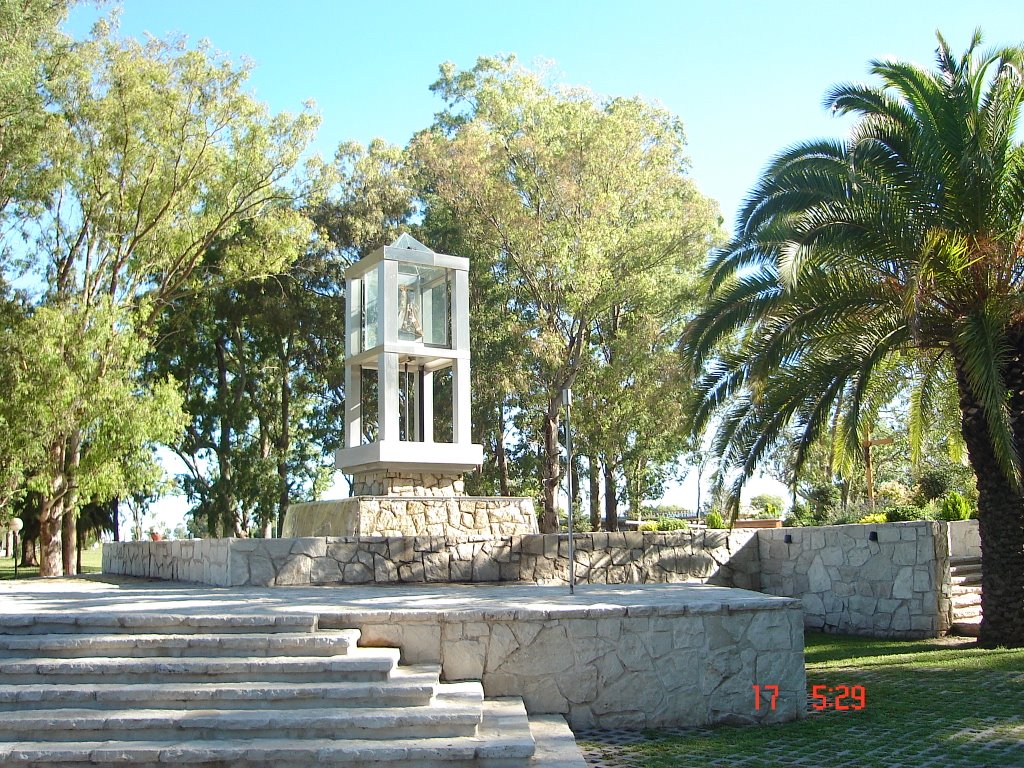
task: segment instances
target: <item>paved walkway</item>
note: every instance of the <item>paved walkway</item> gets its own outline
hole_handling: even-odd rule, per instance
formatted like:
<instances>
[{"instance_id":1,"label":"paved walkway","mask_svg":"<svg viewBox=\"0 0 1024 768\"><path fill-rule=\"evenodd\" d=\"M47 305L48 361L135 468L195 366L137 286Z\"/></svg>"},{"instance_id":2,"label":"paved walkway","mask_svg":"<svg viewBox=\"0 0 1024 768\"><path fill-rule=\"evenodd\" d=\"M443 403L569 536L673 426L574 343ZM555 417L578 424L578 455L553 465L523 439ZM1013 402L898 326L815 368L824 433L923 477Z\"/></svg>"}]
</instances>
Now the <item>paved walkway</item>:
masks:
<instances>
[{"instance_id":1,"label":"paved walkway","mask_svg":"<svg viewBox=\"0 0 1024 768\"><path fill-rule=\"evenodd\" d=\"M754 592L699 584L579 585L571 596L566 587L515 584L495 585L466 585L462 584L379 586L271 587L239 587L223 588L126 577L88 576L71 579L0 581L0 615L128 613L158 612L171 614L236 613L285 613L354 614L384 611L396 615L408 612L465 611L492 614L545 612L565 618L582 615L634 613L643 614L655 610L663 614L718 612L726 603L733 608L783 607L795 601Z\"/></svg>"}]
</instances>

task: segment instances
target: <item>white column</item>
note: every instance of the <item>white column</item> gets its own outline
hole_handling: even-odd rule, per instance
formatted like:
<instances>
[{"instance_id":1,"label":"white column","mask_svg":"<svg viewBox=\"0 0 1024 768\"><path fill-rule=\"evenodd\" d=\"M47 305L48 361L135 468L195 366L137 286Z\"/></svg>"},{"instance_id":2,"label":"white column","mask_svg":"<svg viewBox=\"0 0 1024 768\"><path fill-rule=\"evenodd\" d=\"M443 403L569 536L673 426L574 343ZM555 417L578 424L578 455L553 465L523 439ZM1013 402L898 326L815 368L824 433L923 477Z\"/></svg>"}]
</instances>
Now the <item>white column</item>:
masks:
<instances>
[{"instance_id":1,"label":"white column","mask_svg":"<svg viewBox=\"0 0 1024 768\"><path fill-rule=\"evenodd\" d=\"M399 441L399 398L398 353L383 352L378 357L378 423L379 427L378 442L382 442L386 440Z\"/></svg>"},{"instance_id":2,"label":"white column","mask_svg":"<svg viewBox=\"0 0 1024 768\"><path fill-rule=\"evenodd\" d=\"M346 436L345 447L356 447L360 445L362 440L362 418L361 407L362 403L361 388L361 368L353 365L345 365L345 431Z\"/></svg>"},{"instance_id":3,"label":"white column","mask_svg":"<svg viewBox=\"0 0 1024 768\"><path fill-rule=\"evenodd\" d=\"M422 414L423 418L422 427L422 441L425 443L434 443L433 384L433 371L424 371L422 377L422 390L420 394L422 403Z\"/></svg>"},{"instance_id":4,"label":"white column","mask_svg":"<svg viewBox=\"0 0 1024 768\"><path fill-rule=\"evenodd\" d=\"M472 443L470 416L470 368L468 359L454 359L453 364L453 443L458 444L468 444Z\"/></svg>"}]
</instances>

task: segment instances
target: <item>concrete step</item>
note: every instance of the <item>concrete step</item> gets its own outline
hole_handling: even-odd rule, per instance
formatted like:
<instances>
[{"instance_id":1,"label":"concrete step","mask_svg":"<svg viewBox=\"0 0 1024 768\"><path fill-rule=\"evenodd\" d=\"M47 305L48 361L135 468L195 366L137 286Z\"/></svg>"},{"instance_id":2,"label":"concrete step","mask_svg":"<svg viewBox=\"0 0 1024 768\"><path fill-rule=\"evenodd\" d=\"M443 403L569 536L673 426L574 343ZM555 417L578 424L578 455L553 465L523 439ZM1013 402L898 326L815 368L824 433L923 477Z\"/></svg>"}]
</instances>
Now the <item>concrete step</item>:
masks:
<instances>
[{"instance_id":1,"label":"concrete step","mask_svg":"<svg viewBox=\"0 0 1024 768\"><path fill-rule=\"evenodd\" d=\"M7 684L37 684L51 682L67 684L90 683L120 683L124 684L178 682L248 682L369 681L386 679L398 663L400 651L392 648L356 648L343 655L327 656L281 656L250 659L242 658L188 657L168 659L158 657L125 659L92 657L64 659L30 658L0 660L0 678Z\"/></svg>"},{"instance_id":2,"label":"concrete step","mask_svg":"<svg viewBox=\"0 0 1024 768\"><path fill-rule=\"evenodd\" d=\"M968 607L960 608L954 610L953 615L953 621L955 622L968 620L976 618L980 619L982 615L982 611L980 606L972 606Z\"/></svg>"},{"instance_id":3,"label":"concrete step","mask_svg":"<svg viewBox=\"0 0 1024 768\"><path fill-rule=\"evenodd\" d=\"M326 766L353 766L439 768L453 764L492 768L530 765L535 746L521 699L507 698L484 701L482 722L475 735L444 738L407 738L378 741L363 739L313 739L261 738L198 740L175 739L125 742L106 741L54 743L25 741L0 745L0 764L6 767L116 768L126 765L161 768L169 763L239 768L306 768L311 765Z\"/></svg>"},{"instance_id":4,"label":"concrete step","mask_svg":"<svg viewBox=\"0 0 1024 768\"><path fill-rule=\"evenodd\" d=\"M949 557L949 566L950 570L957 568L976 568L981 571L981 557Z\"/></svg>"},{"instance_id":5,"label":"concrete step","mask_svg":"<svg viewBox=\"0 0 1024 768\"><path fill-rule=\"evenodd\" d=\"M371 708L236 710L179 709L175 710L118 710L64 709L17 711L8 712L0 723L0 742L22 740L51 742L166 740L196 740L200 741L246 739L257 740L269 734L278 739L399 739L474 735L481 719L480 699L471 703L432 703L428 706Z\"/></svg>"},{"instance_id":6,"label":"concrete step","mask_svg":"<svg viewBox=\"0 0 1024 768\"><path fill-rule=\"evenodd\" d=\"M954 590L952 597L952 603L955 610L959 608L971 606L980 606L982 597L980 590L976 591L967 591L958 593Z\"/></svg>"},{"instance_id":7,"label":"concrete step","mask_svg":"<svg viewBox=\"0 0 1024 768\"><path fill-rule=\"evenodd\" d=\"M982 576L981 572L962 574L955 574L951 572L950 580L952 585L957 586L976 586L980 588Z\"/></svg>"},{"instance_id":8,"label":"concrete step","mask_svg":"<svg viewBox=\"0 0 1024 768\"><path fill-rule=\"evenodd\" d=\"M953 634L970 637L977 637L980 632L981 615L976 617L960 619L953 622L950 630Z\"/></svg>"},{"instance_id":9,"label":"concrete step","mask_svg":"<svg viewBox=\"0 0 1024 768\"><path fill-rule=\"evenodd\" d=\"M163 658L225 656L264 657L291 654L305 656L343 655L357 645L360 635L359 630L334 630L313 632L274 632L210 634L189 633L185 634L158 633L154 634L34 634L0 635L0 656L10 658L48 658L119 657L132 658L159 656Z\"/></svg>"},{"instance_id":10,"label":"concrete step","mask_svg":"<svg viewBox=\"0 0 1024 768\"><path fill-rule=\"evenodd\" d=\"M424 705L431 700L439 681L440 665L426 664L397 667L385 681L323 683L317 682L271 683L236 682L201 683L140 683L129 685L115 683L53 684L0 685L0 711L70 707L78 709L189 709L193 708L268 709L277 707L308 708Z\"/></svg>"},{"instance_id":11,"label":"concrete step","mask_svg":"<svg viewBox=\"0 0 1024 768\"><path fill-rule=\"evenodd\" d=\"M119 614L97 613L93 614L33 614L0 616L0 634L133 633L159 634L213 633L279 633L314 632L318 629L317 616L304 614L288 615L205 615L197 616L166 614Z\"/></svg>"}]
</instances>

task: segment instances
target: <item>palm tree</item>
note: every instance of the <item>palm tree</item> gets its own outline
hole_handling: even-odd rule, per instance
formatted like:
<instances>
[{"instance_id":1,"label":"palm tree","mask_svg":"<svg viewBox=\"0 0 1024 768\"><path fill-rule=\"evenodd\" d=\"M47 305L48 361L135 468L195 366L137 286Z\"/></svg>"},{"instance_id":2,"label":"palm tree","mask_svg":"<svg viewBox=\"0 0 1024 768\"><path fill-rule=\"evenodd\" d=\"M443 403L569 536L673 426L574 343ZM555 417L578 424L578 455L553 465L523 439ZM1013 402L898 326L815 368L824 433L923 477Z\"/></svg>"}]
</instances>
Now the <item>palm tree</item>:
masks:
<instances>
[{"instance_id":1,"label":"palm tree","mask_svg":"<svg viewBox=\"0 0 1024 768\"><path fill-rule=\"evenodd\" d=\"M1023 97L1024 50L1017 47L982 53L978 31L964 55L957 59L939 34L936 71L901 61L874 61L871 67L881 86L839 84L825 101L836 112L857 117L847 141L814 141L788 149L772 161L741 210L734 239L714 255L708 267L709 295L704 309L688 329L685 347L699 370L696 429L716 423L715 446L736 503L740 487L785 432L798 434L797 467L814 441L832 428L831 417L839 411L838 433L850 454L860 447L871 411L907 382L913 383L912 419L919 427L943 386L958 392L962 434L977 478L984 572L981 643L1024 646L1024 502L1021 459L1024 447L1024 150L1015 137Z\"/></svg>"}]
</instances>

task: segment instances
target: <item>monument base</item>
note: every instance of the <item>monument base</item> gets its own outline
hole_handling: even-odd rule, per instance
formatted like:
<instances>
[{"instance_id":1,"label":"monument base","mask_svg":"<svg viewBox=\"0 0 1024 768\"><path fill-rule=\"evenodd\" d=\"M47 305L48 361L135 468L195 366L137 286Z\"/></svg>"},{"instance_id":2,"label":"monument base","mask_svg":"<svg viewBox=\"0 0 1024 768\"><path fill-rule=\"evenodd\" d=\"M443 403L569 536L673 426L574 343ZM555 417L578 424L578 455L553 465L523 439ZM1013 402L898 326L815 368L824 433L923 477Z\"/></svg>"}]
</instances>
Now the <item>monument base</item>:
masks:
<instances>
[{"instance_id":1,"label":"monument base","mask_svg":"<svg viewBox=\"0 0 1024 768\"><path fill-rule=\"evenodd\" d=\"M496 537L532 534L539 532L532 498L445 496L358 496L344 499L290 505L284 521L282 536L286 538L311 537L338 537L355 538L424 536L475 537L483 536Z\"/></svg>"}]
</instances>

